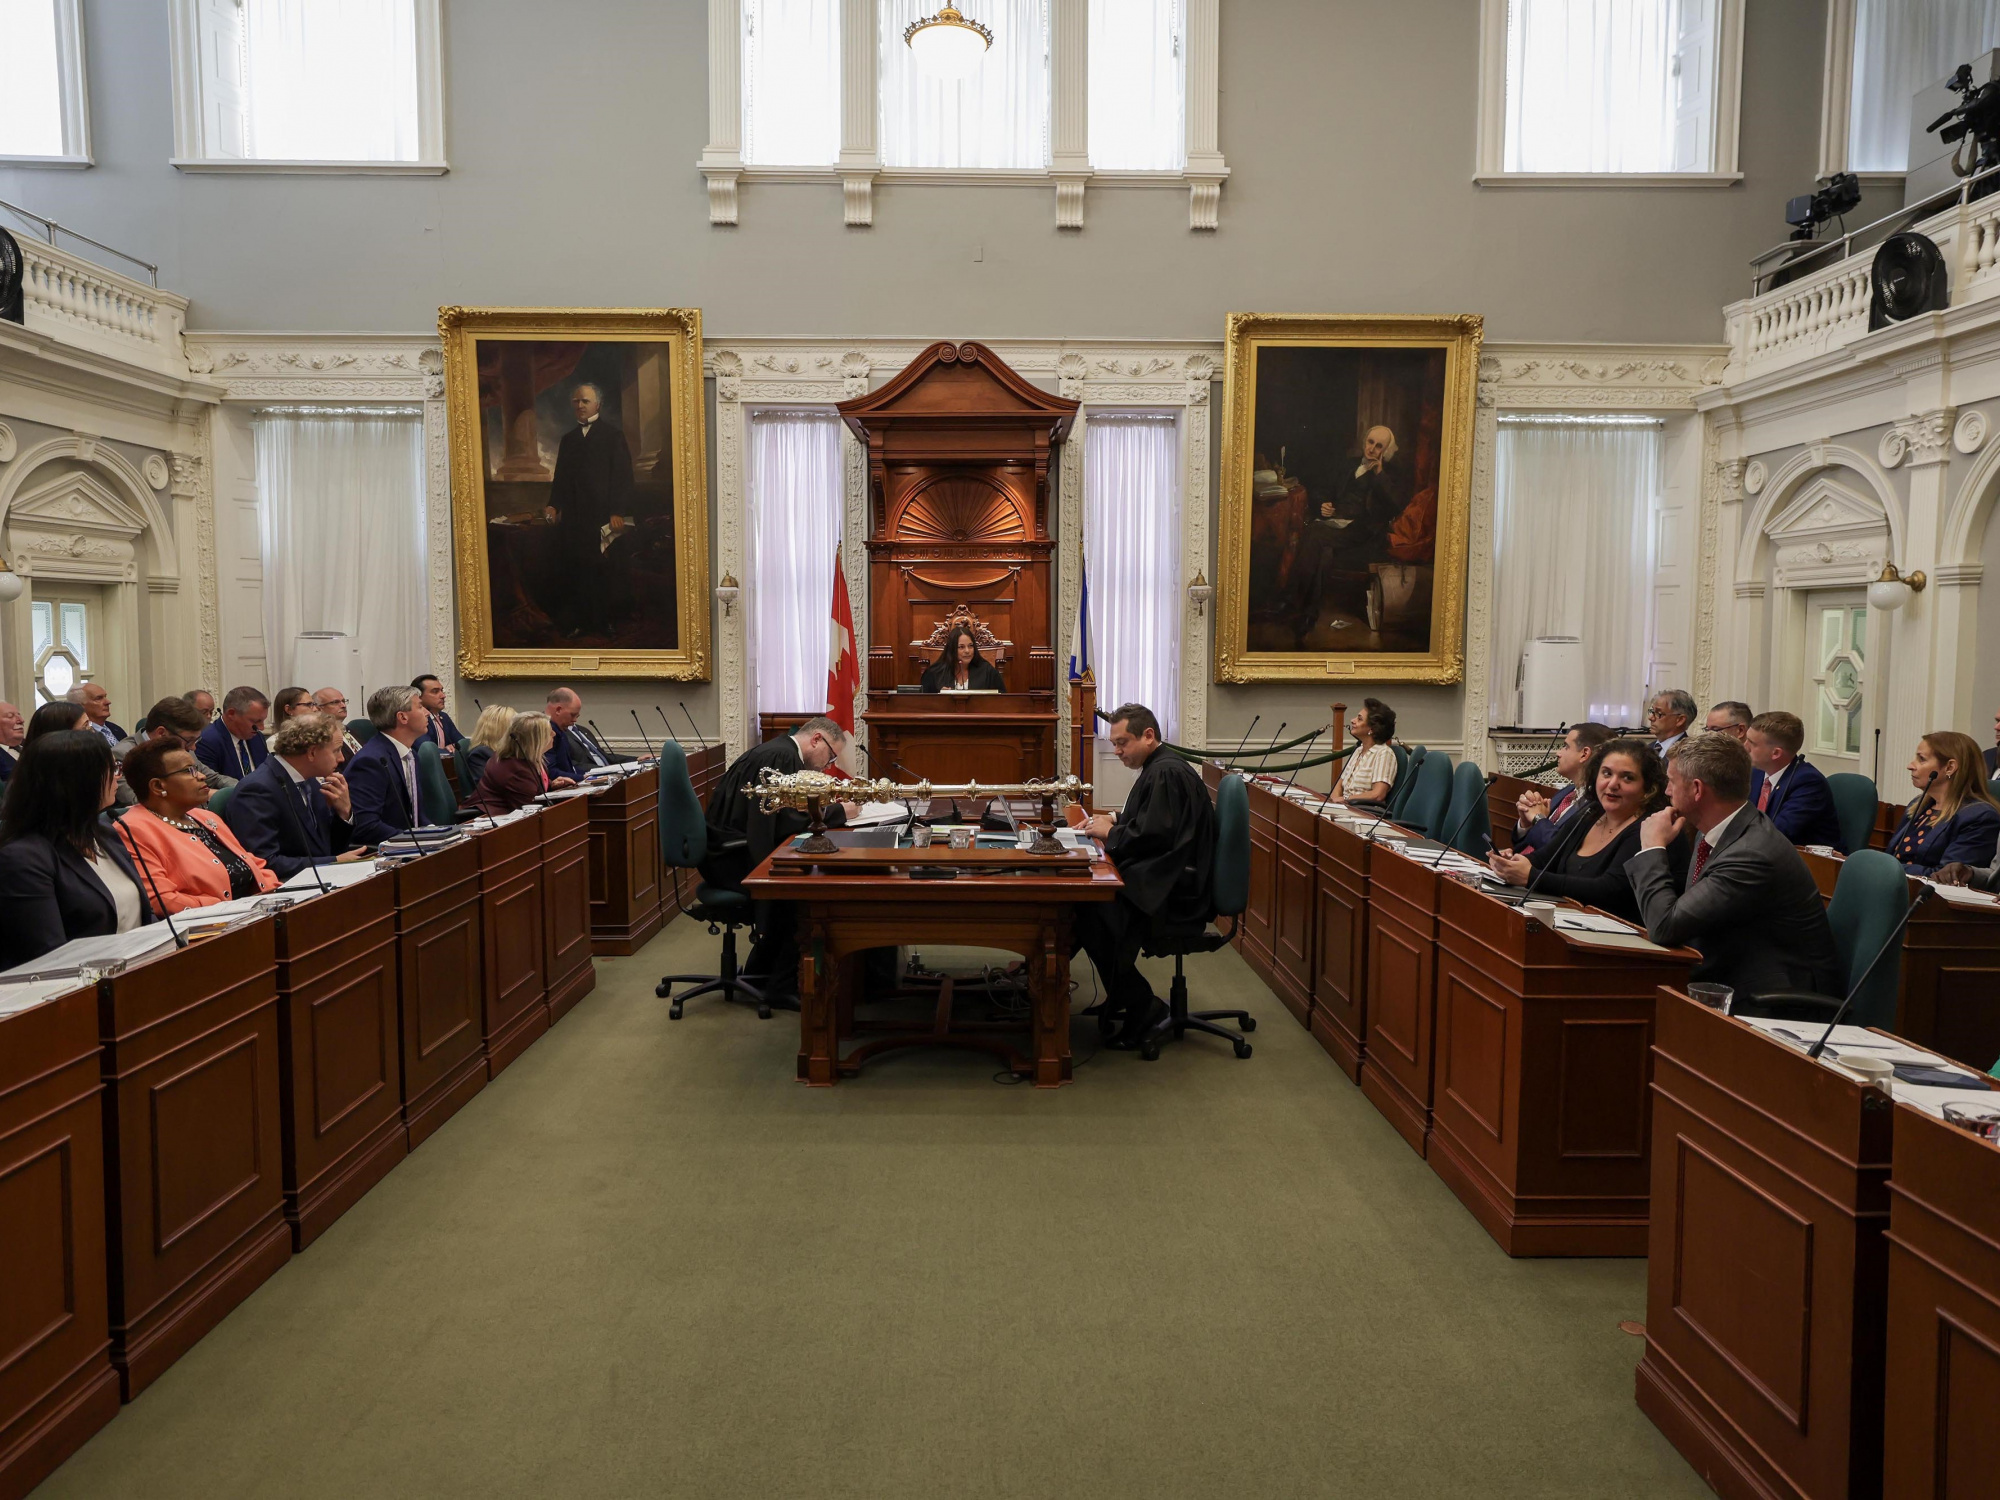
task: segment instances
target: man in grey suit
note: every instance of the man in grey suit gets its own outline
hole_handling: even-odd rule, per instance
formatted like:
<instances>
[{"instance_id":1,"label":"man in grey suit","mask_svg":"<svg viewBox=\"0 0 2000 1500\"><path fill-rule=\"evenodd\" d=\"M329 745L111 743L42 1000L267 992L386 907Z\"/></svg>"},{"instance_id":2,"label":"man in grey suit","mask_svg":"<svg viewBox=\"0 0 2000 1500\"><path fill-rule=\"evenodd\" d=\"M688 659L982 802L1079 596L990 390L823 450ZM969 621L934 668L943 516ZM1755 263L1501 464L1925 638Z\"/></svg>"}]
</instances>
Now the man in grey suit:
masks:
<instances>
[{"instance_id":1,"label":"man in grey suit","mask_svg":"<svg viewBox=\"0 0 2000 1500\"><path fill-rule=\"evenodd\" d=\"M1744 747L1726 734L1704 733L1676 744L1667 761L1670 808L1650 816L1641 827L1641 850L1625 866L1650 938L1666 946L1692 946L1704 955L1690 976L1695 980L1730 985L1740 997L1788 991L1838 995L1844 992L1833 935L1815 881L1795 848L1762 813L1747 803L1751 766ZM1691 827L1698 838L1684 889L1675 891L1666 848Z\"/></svg>"}]
</instances>

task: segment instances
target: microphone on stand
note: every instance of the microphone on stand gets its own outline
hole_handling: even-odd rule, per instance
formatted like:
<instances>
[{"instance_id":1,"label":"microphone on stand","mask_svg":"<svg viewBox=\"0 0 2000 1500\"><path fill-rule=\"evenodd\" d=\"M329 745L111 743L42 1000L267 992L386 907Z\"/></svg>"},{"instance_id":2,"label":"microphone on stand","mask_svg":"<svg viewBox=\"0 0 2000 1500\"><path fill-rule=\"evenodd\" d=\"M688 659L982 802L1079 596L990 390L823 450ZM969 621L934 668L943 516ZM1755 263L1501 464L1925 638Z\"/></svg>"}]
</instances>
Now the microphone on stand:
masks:
<instances>
[{"instance_id":1,"label":"microphone on stand","mask_svg":"<svg viewBox=\"0 0 2000 1500\"><path fill-rule=\"evenodd\" d=\"M646 747L649 758L658 761L658 755L653 746L643 727L643 723L635 707L630 712L641 735L642 741Z\"/></svg>"},{"instance_id":2,"label":"microphone on stand","mask_svg":"<svg viewBox=\"0 0 2000 1500\"><path fill-rule=\"evenodd\" d=\"M1277 742L1281 741L1284 731L1287 726L1288 721L1281 721L1280 725L1274 736L1274 743L1264 751L1260 753L1260 773L1263 763L1268 760L1268 756L1276 747Z\"/></svg>"},{"instance_id":3,"label":"microphone on stand","mask_svg":"<svg viewBox=\"0 0 2000 1500\"><path fill-rule=\"evenodd\" d=\"M596 747L598 753L607 765L615 763L615 757L604 738L592 719L585 719L590 731L590 736Z\"/></svg>"},{"instance_id":4,"label":"microphone on stand","mask_svg":"<svg viewBox=\"0 0 2000 1500\"><path fill-rule=\"evenodd\" d=\"M677 704L681 709L695 733L701 749L705 751L708 747L705 738L689 712L686 708L684 700L677 700Z\"/></svg>"},{"instance_id":5,"label":"microphone on stand","mask_svg":"<svg viewBox=\"0 0 2000 1500\"><path fill-rule=\"evenodd\" d=\"M1855 1000L1880 961L1905 928L1916 911L1932 893L1932 887L1927 883L1919 885L1917 894L1910 902L1900 920L1884 940L1867 967L1856 981L1820 1037L1807 1051L1808 1058L1818 1059L1827 1045L1832 1033L1849 1012Z\"/></svg>"},{"instance_id":6,"label":"microphone on stand","mask_svg":"<svg viewBox=\"0 0 2000 1500\"><path fill-rule=\"evenodd\" d=\"M172 913L167 907L136 839L124 841L143 877L178 949L186 949L189 945L189 938L175 926ZM112 813L114 822L120 821L129 808L119 808Z\"/></svg>"},{"instance_id":7,"label":"microphone on stand","mask_svg":"<svg viewBox=\"0 0 2000 1500\"><path fill-rule=\"evenodd\" d=\"M1300 753L1300 763L1296 765L1291 777L1280 792L1280 797L1287 796L1295 783L1305 760L1309 758L1312 747L1316 742L1320 735L1326 732L1330 725L1320 731L1316 731L1305 747Z\"/></svg>"},{"instance_id":8,"label":"microphone on stand","mask_svg":"<svg viewBox=\"0 0 2000 1500\"><path fill-rule=\"evenodd\" d=\"M1238 750L1233 754L1231 763L1241 759L1249 737L1254 730L1261 717L1261 713L1257 713L1252 720L1239 744Z\"/></svg>"},{"instance_id":9,"label":"microphone on stand","mask_svg":"<svg viewBox=\"0 0 2000 1500\"><path fill-rule=\"evenodd\" d=\"M1602 815L1601 805L1592 803L1581 809L1572 827L1564 832L1550 848L1549 856L1531 878L1523 890L1523 902L1531 895L1543 876L1553 867L1561 853L1566 852L1565 845L1566 841L1573 839L1583 830L1593 825Z\"/></svg>"}]
</instances>

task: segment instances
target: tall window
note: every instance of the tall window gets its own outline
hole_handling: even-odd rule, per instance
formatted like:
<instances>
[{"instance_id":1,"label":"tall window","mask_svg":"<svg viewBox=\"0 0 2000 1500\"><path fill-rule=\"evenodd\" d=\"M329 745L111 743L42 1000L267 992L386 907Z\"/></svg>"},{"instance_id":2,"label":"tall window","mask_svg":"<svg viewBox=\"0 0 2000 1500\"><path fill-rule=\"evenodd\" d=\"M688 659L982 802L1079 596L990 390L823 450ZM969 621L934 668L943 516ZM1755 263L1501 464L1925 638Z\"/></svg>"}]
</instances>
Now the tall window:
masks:
<instances>
[{"instance_id":1,"label":"tall window","mask_svg":"<svg viewBox=\"0 0 2000 1500\"><path fill-rule=\"evenodd\" d=\"M751 415L747 473L750 537L746 634L757 712L820 712L826 707L834 558L840 543L842 510L841 420L829 410L758 410Z\"/></svg>"},{"instance_id":2,"label":"tall window","mask_svg":"<svg viewBox=\"0 0 2000 1500\"><path fill-rule=\"evenodd\" d=\"M1104 413L1087 418L1084 463L1084 548L1089 591L1092 667L1102 708L1135 701L1153 709L1168 739L1176 733L1179 706L1181 629L1185 583L1181 562L1180 436L1177 418L1171 415Z\"/></svg>"},{"instance_id":3,"label":"tall window","mask_svg":"<svg viewBox=\"0 0 2000 1500\"><path fill-rule=\"evenodd\" d=\"M936 0L880 0L880 151L884 166L951 169L1042 169L1049 161L1049 74L1048 0L979 0L977 17L991 28L994 38L975 75L963 81L939 79L923 71L903 39L906 26L937 9Z\"/></svg>"},{"instance_id":4,"label":"tall window","mask_svg":"<svg viewBox=\"0 0 2000 1500\"><path fill-rule=\"evenodd\" d=\"M1898 172L1908 168L1914 95L1948 77L1956 67L2000 45L2000 0L1855 0L1852 85L1848 125L1848 169L1860 172Z\"/></svg>"},{"instance_id":5,"label":"tall window","mask_svg":"<svg viewBox=\"0 0 2000 1500\"><path fill-rule=\"evenodd\" d=\"M743 0L743 159L747 164L828 166L837 160L841 147L841 125L839 0Z\"/></svg>"},{"instance_id":6,"label":"tall window","mask_svg":"<svg viewBox=\"0 0 2000 1500\"><path fill-rule=\"evenodd\" d=\"M88 116L82 36L77 0L0 0L0 87L0 160L21 163L82 164L88 160Z\"/></svg>"},{"instance_id":7,"label":"tall window","mask_svg":"<svg viewBox=\"0 0 2000 1500\"><path fill-rule=\"evenodd\" d=\"M1088 47L1088 151L1091 167L1101 170L1179 170L1185 163L1184 125L1183 8L1180 0L1090 0Z\"/></svg>"},{"instance_id":8,"label":"tall window","mask_svg":"<svg viewBox=\"0 0 2000 1500\"><path fill-rule=\"evenodd\" d=\"M1496 451L1494 599L1489 714L1494 723L1516 722L1519 709L1518 675L1528 642L1540 637L1573 637L1582 643L1584 667L1571 722L1588 719L1618 727L1638 723L1645 692L1645 618L1649 518L1661 485L1663 432L1657 419L1632 416L1580 417L1501 417Z\"/></svg>"},{"instance_id":9,"label":"tall window","mask_svg":"<svg viewBox=\"0 0 2000 1500\"><path fill-rule=\"evenodd\" d=\"M443 161L439 0L173 0L177 158L178 165L260 164L267 169L346 167L353 170L441 170Z\"/></svg>"}]
</instances>

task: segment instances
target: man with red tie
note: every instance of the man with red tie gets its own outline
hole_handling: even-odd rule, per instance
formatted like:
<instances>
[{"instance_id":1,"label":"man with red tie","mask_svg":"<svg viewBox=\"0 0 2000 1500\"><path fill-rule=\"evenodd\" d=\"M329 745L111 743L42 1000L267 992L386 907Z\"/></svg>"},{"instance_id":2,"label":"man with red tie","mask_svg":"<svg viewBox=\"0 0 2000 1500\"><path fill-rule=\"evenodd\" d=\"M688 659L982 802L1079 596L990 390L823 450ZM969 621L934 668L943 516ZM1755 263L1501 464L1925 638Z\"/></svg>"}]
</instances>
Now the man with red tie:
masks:
<instances>
[{"instance_id":1,"label":"man with red tie","mask_svg":"<svg viewBox=\"0 0 2000 1500\"><path fill-rule=\"evenodd\" d=\"M1793 845L1822 845L1847 853L1827 776L1799 755L1804 739L1804 725L1797 715L1775 710L1752 719L1743 741L1754 768L1748 798Z\"/></svg>"}]
</instances>

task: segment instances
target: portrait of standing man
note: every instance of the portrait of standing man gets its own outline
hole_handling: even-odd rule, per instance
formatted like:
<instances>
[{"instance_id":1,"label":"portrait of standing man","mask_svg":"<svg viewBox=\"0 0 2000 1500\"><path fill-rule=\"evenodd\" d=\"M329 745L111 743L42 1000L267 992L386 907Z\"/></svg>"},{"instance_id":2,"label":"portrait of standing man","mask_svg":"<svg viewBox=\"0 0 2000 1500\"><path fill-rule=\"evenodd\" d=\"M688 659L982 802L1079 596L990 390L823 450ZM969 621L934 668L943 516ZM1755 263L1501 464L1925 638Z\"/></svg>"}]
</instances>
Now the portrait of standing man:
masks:
<instances>
[{"instance_id":1,"label":"portrait of standing man","mask_svg":"<svg viewBox=\"0 0 2000 1500\"><path fill-rule=\"evenodd\" d=\"M560 439L546 512L547 519L556 525L556 546L562 590L551 612L566 639L574 639L587 631L607 631L615 596L622 597L617 575L624 556L612 556L633 518L633 466L624 431L602 415L602 391L587 381L573 389L570 405L577 424Z\"/></svg>"}]
</instances>

